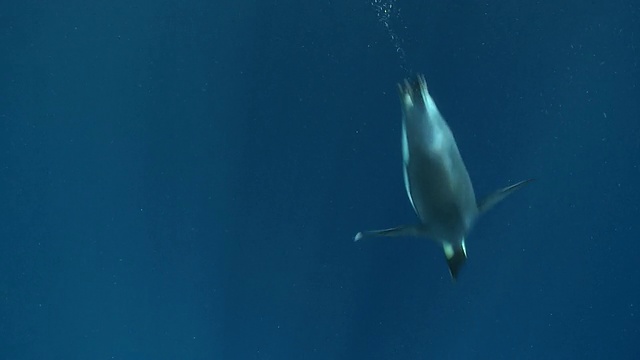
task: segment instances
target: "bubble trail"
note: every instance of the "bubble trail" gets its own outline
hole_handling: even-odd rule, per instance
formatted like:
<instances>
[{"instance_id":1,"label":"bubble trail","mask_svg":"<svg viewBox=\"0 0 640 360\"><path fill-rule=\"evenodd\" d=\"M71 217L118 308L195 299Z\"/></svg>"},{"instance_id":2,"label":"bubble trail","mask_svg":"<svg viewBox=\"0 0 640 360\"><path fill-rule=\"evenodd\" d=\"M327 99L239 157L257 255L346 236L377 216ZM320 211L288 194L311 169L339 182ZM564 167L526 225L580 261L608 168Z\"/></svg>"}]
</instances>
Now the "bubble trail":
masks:
<instances>
[{"instance_id":1,"label":"bubble trail","mask_svg":"<svg viewBox=\"0 0 640 360\"><path fill-rule=\"evenodd\" d=\"M407 65L406 55L403 46L403 42L394 29L393 24L393 20L401 21L400 13L400 9L396 4L396 0L371 0L371 4L375 11L379 22L383 25L399 58L401 68L410 75L411 72Z\"/></svg>"}]
</instances>

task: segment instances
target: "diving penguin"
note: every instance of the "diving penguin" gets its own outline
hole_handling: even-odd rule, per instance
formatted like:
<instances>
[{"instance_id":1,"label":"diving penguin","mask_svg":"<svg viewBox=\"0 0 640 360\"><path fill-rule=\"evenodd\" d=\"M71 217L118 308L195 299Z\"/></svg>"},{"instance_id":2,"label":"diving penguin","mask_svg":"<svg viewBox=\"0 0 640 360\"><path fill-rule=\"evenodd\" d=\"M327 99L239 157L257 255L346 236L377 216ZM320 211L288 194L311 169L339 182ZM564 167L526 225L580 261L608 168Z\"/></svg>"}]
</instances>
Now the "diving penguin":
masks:
<instances>
[{"instance_id":1,"label":"diving penguin","mask_svg":"<svg viewBox=\"0 0 640 360\"><path fill-rule=\"evenodd\" d=\"M403 83L398 85L402 111L402 151L405 188L412 206L420 221L419 224L401 226L389 229L360 232L355 235L354 242L366 237L381 236L422 236L430 238L442 244L451 276L455 280L466 259L465 239L477 218L505 198L531 181L532 179L522 181L497 191L477 203L469 175L464 164L452 133L429 93L424 76L419 75L414 79L405 79Z\"/></svg>"}]
</instances>

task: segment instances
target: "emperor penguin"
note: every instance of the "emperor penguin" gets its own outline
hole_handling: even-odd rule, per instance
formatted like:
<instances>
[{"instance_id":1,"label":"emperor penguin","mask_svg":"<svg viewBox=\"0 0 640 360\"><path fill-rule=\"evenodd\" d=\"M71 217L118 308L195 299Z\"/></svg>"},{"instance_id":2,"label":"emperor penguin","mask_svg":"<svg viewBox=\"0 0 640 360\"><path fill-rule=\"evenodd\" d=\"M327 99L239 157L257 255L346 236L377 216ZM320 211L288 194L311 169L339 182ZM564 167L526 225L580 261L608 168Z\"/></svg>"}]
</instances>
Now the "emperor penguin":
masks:
<instances>
[{"instance_id":1,"label":"emperor penguin","mask_svg":"<svg viewBox=\"0 0 640 360\"><path fill-rule=\"evenodd\" d=\"M388 229L359 232L355 235L354 241L376 236L420 236L430 238L442 245L452 280L456 279L467 257L465 240L478 217L508 196L534 179L524 180L496 191L480 201L477 201L470 178L457 146L453 134L428 91L426 81L422 74L398 84L402 113L402 148L404 183L409 200L419 220L418 224L400 226Z\"/></svg>"}]
</instances>

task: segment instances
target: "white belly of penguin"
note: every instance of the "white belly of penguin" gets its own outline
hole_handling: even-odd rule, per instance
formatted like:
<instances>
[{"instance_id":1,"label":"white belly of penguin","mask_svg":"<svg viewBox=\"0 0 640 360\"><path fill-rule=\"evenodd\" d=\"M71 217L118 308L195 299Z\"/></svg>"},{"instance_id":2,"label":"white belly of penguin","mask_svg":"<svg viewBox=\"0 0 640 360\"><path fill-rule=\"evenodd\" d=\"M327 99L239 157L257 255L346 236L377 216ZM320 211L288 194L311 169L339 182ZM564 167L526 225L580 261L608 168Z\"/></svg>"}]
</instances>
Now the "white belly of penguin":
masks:
<instances>
[{"instance_id":1,"label":"white belly of penguin","mask_svg":"<svg viewBox=\"0 0 640 360\"><path fill-rule=\"evenodd\" d=\"M453 135L428 94L426 94L425 108L422 110L413 108L411 99L405 101L406 108L404 113L402 134L403 170L406 191L413 208L423 224L427 225L432 236L437 240L455 243L462 241L466 232L476 215L475 208L475 197L470 180L458 151Z\"/></svg>"}]
</instances>

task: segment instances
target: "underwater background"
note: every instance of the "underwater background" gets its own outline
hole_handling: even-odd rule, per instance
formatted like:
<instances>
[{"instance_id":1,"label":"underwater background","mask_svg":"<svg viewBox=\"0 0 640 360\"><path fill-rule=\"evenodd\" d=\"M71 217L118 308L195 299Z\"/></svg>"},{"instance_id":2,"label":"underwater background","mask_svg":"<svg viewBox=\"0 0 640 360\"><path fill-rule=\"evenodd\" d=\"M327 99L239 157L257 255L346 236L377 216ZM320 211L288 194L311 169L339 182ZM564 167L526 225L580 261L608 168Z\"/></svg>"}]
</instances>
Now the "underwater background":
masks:
<instances>
[{"instance_id":1,"label":"underwater background","mask_svg":"<svg viewBox=\"0 0 640 360\"><path fill-rule=\"evenodd\" d=\"M640 359L640 3L630 0L544 0L532 2L380 0L318 1L273 0L43 1L3 1L0 16L0 359ZM432 241L411 238L352 240L357 231L417 222L403 188L400 149L400 109L395 83L424 72L432 95L456 137L478 197L522 179L537 179L480 219L466 241L469 258L456 283L450 279L441 248Z\"/></svg>"}]
</instances>

